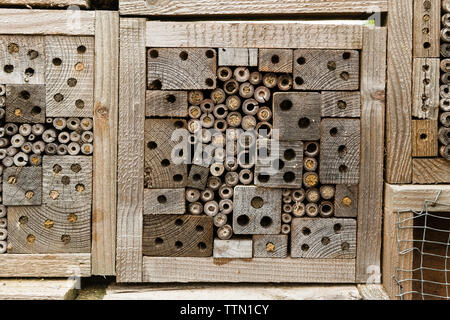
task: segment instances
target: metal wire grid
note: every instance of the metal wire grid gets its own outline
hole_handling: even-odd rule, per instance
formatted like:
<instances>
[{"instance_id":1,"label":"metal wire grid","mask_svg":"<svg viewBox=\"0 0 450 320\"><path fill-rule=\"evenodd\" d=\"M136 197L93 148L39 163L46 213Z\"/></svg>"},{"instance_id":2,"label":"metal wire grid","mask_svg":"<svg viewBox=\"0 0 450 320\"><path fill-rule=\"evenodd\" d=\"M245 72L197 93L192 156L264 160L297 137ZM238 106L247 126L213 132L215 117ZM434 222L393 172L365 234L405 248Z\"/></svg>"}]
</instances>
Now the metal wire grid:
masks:
<instances>
[{"instance_id":1,"label":"metal wire grid","mask_svg":"<svg viewBox=\"0 0 450 320\"><path fill-rule=\"evenodd\" d=\"M450 220L450 204L437 202L442 192L440 190L434 200L424 200L422 211L406 210L397 212L398 216L397 229L396 235L399 255L413 254L415 250L419 254L420 260L420 264L417 268L408 269L396 268L396 273L393 277L399 287L399 294L396 296L403 300L406 295L411 295L415 294L420 295L423 301L427 297L439 299L450 300L449 290L450 282L447 273L450 273L449 251L450 243L450 229L442 229L431 227L427 224L429 218L440 219L441 221ZM400 229L409 229L412 231L415 229L423 229L423 235L422 239L400 239ZM424 260L427 256L445 259L444 268L433 268L424 266ZM426 237L427 231L432 231L441 232L447 234L447 242L428 240ZM441 286L445 286L445 296L434 294L429 292L425 292L424 287L425 284L431 284ZM443 273L445 282L439 282L424 279L424 271L430 271ZM445 255L431 253L424 250L426 244L440 245L445 246ZM443 209L445 216L438 215L428 212L428 207L437 205L447 207L448 211ZM409 281L413 283L420 283L420 286L415 286L417 289L405 292L403 290L403 284ZM424 225L415 225L414 222L423 217ZM414 278L412 274L420 272L420 278ZM407 249L402 250L402 243L406 243ZM407 212L408 218L402 218ZM411 277L404 277L404 275L411 275ZM410 218L411 213L414 215Z\"/></svg>"}]
</instances>

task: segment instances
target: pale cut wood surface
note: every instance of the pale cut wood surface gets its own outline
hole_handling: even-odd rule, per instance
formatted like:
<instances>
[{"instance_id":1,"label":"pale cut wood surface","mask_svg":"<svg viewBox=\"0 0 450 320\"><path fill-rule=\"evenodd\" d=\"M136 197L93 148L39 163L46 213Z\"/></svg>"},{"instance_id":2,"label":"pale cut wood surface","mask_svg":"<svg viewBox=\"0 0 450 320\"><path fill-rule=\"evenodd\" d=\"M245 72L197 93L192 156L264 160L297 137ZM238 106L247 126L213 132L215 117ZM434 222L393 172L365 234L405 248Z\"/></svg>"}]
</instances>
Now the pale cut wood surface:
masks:
<instances>
[{"instance_id":1,"label":"pale cut wood surface","mask_svg":"<svg viewBox=\"0 0 450 320\"><path fill-rule=\"evenodd\" d=\"M253 256L256 258L286 258L288 255L288 235L280 234L282 235L253 235Z\"/></svg>"},{"instance_id":2,"label":"pale cut wood surface","mask_svg":"<svg viewBox=\"0 0 450 320\"><path fill-rule=\"evenodd\" d=\"M95 11L65 10L35 10L13 9L0 9L0 20L2 23L0 26L0 34L36 34L59 35L95 35Z\"/></svg>"},{"instance_id":3,"label":"pale cut wood surface","mask_svg":"<svg viewBox=\"0 0 450 320\"><path fill-rule=\"evenodd\" d=\"M381 260L383 194L384 135L386 60L386 50L387 32L386 28L367 28L364 33L361 79L361 148L360 179L358 197L358 217L357 221L358 229L356 269L356 283L367 282L376 268L380 268Z\"/></svg>"},{"instance_id":4,"label":"pale cut wood surface","mask_svg":"<svg viewBox=\"0 0 450 320\"><path fill-rule=\"evenodd\" d=\"M269 0L245 0L237 2L218 0L186 0L164 1L152 0L148 1L140 0L119 0L120 15L168 15L172 16L197 15L249 15L300 14L306 13L317 14L330 13L334 14L338 13L375 12L383 12L387 11L387 0L290 0L278 2L274 6L274 2Z\"/></svg>"},{"instance_id":5,"label":"pale cut wood surface","mask_svg":"<svg viewBox=\"0 0 450 320\"><path fill-rule=\"evenodd\" d=\"M434 157L438 156L438 136L437 120L412 120L412 157ZM414 172L414 159L413 161L413 174Z\"/></svg>"},{"instance_id":6,"label":"pale cut wood surface","mask_svg":"<svg viewBox=\"0 0 450 320\"><path fill-rule=\"evenodd\" d=\"M450 183L450 162L442 158L430 158L428 159L413 159L413 183L425 184Z\"/></svg>"},{"instance_id":7,"label":"pale cut wood surface","mask_svg":"<svg viewBox=\"0 0 450 320\"><path fill-rule=\"evenodd\" d=\"M214 258L253 258L253 241L250 239L238 239L226 240L214 239L214 245L213 254Z\"/></svg>"},{"instance_id":8,"label":"pale cut wood surface","mask_svg":"<svg viewBox=\"0 0 450 320\"><path fill-rule=\"evenodd\" d=\"M413 48L413 53L414 57L433 57L438 58L440 55L440 35L441 17L440 12L441 0L413 0L414 4L414 18L413 35L414 39ZM429 32L425 32L426 29Z\"/></svg>"},{"instance_id":9,"label":"pale cut wood surface","mask_svg":"<svg viewBox=\"0 0 450 320\"><path fill-rule=\"evenodd\" d=\"M19 279L6 279L4 280L0 280L0 299L2 300L73 300L76 295L76 287L78 279L64 279L60 280L54 279L25 279L27 280Z\"/></svg>"},{"instance_id":10,"label":"pale cut wood surface","mask_svg":"<svg viewBox=\"0 0 450 320\"><path fill-rule=\"evenodd\" d=\"M363 300L389 300L389 297L381 284L358 284L357 287L359 292L362 297Z\"/></svg>"},{"instance_id":11,"label":"pale cut wood surface","mask_svg":"<svg viewBox=\"0 0 450 320\"><path fill-rule=\"evenodd\" d=\"M411 112L412 52L412 30L413 8L413 1L409 0L389 0L389 11L388 28L389 32L388 43L387 79L386 116L386 181L390 183L410 183L412 179L411 138Z\"/></svg>"},{"instance_id":12,"label":"pale cut wood surface","mask_svg":"<svg viewBox=\"0 0 450 320\"><path fill-rule=\"evenodd\" d=\"M81 8L89 8L90 6L89 0L0 0L0 6L4 7L11 6L25 6L29 7L50 8L62 8L70 6L77 6Z\"/></svg>"},{"instance_id":13,"label":"pale cut wood surface","mask_svg":"<svg viewBox=\"0 0 450 320\"><path fill-rule=\"evenodd\" d=\"M76 254L4 254L0 255L0 277L63 277L76 276L89 277L91 274L91 253L78 253Z\"/></svg>"},{"instance_id":14,"label":"pale cut wood surface","mask_svg":"<svg viewBox=\"0 0 450 320\"><path fill-rule=\"evenodd\" d=\"M287 22L283 21L267 22L223 21L211 22L173 22L147 21L146 47L227 47L250 48L305 48L354 49L360 49L362 44L362 26L356 23L352 24L341 24L334 22L319 24L308 22Z\"/></svg>"},{"instance_id":15,"label":"pale cut wood surface","mask_svg":"<svg viewBox=\"0 0 450 320\"><path fill-rule=\"evenodd\" d=\"M144 161L144 142L145 96L146 84L145 19L120 19L120 51L121 55L119 67L120 72L119 77L121 88L119 95L119 120L118 159L118 167L117 178L118 182L117 231L117 238L116 273L118 282L142 282L142 237L143 215Z\"/></svg>"},{"instance_id":16,"label":"pale cut wood surface","mask_svg":"<svg viewBox=\"0 0 450 320\"><path fill-rule=\"evenodd\" d=\"M412 112L412 116L422 119L431 119L435 120L438 119L439 111L439 105L440 89L439 85L440 77L440 60L432 58L415 58L413 62L413 71Z\"/></svg>"},{"instance_id":17,"label":"pale cut wood surface","mask_svg":"<svg viewBox=\"0 0 450 320\"><path fill-rule=\"evenodd\" d=\"M93 175L92 235L92 273L96 275L115 275L116 233L117 176L118 104L119 30L119 15L115 12L96 11L96 30L95 43L96 53L95 57L94 116L94 132Z\"/></svg>"},{"instance_id":18,"label":"pale cut wood surface","mask_svg":"<svg viewBox=\"0 0 450 320\"><path fill-rule=\"evenodd\" d=\"M106 294L103 300L357 300L361 299L360 295L355 285L309 285L285 284L281 285L271 284L224 284L220 285L214 284L154 284L137 286L135 285L123 285L112 284L106 290Z\"/></svg>"},{"instance_id":19,"label":"pale cut wood surface","mask_svg":"<svg viewBox=\"0 0 450 320\"><path fill-rule=\"evenodd\" d=\"M258 49L238 48L218 48L218 66L258 66Z\"/></svg>"},{"instance_id":20,"label":"pale cut wood surface","mask_svg":"<svg viewBox=\"0 0 450 320\"><path fill-rule=\"evenodd\" d=\"M188 110L187 91L167 91L151 90L147 90L146 95L146 117L150 117L154 116L159 117L188 117Z\"/></svg>"},{"instance_id":21,"label":"pale cut wood surface","mask_svg":"<svg viewBox=\"0 0 450 320\"><path fill-rule=\"evenodd\" d=\"M292 282L301 283L355 283L355 260L351 259L294 259L290 258L284 259L261 258L255 259L223 259L203 258L143 257L143 282L258 282L269 283Z\"/></svg>"}]
</instances>

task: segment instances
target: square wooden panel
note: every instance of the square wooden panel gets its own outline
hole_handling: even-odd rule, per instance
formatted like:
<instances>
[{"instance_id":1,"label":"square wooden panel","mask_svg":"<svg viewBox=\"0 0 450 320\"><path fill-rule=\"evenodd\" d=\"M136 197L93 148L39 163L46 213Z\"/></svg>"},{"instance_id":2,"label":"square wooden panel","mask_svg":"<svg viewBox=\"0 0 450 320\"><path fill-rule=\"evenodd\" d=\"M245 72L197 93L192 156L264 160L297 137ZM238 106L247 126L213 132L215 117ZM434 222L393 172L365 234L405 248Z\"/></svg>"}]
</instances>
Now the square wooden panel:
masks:
<instances>
[{"instance_id":1,"label":"square wooden panel","mask_svg":"<svg viewBox=\"0 0 450 320\"><path fill-rule=\"evenodd\" d=\"M284 73L292 73L293 67L293 50L287 49L260 49L258 55L259 63L258 67L259 71L267 72Z\"/></svg>"},{"instance_id":2,"label":"square wooden panel","mask_svg":"<svg viewBox=\"0 0 450 320\"><path fill-rule=\"evenodd\" d=\"M42 167L14 167L14 166L5 169L3 173L3 186L2 203L9 206L40 205L42 202Z\"/></svg>"},{"instance_id":3,"label":"square wooden panel","mask_svg":"<svg viewBox=\"0 0 450 320\"><path fill-rule=\"evenodd\" d=\"M46 102L45 97L45 85L6 85L6 99L5 118L6 122L29 123L45 123Z\"/></svg>"}]
</instances>

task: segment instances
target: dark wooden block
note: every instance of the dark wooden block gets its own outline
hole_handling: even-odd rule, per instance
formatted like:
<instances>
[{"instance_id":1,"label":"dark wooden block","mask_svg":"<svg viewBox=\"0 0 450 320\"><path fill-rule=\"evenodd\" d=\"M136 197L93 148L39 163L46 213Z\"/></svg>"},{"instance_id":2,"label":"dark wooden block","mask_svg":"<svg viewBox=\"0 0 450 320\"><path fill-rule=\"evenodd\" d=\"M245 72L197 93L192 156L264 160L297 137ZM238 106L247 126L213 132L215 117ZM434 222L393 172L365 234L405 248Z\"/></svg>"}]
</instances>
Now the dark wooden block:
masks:
<instances>
[{"instance_id":1,"label":"dark wooden block","mask_svg":"<svg viewBox=\"0 0 450 320\"><path fill-rule=\"evenodd\" d=\"M3 204L10 206L41 205L42 201L42 167L7 167L3 173Z\"/></svg>"},{"instance_id":2,"label":"dark wooden block","mask_svg":"<svg viewBox=\"0 0 450 320\"><path fill-rule=\"evenodd\" d=\"M306 92L289 92L283 93L279 92L274 94L273 99L273 128L279 131L279 139L283 141L309 141L318 140L320 136L321 98L320 93Z\"/></svg>"},{"instance_id":3,"label":"dark wooden block","mask_svg":"<svg viewBox=\"0 0 450 320\"><path fill-rule=\"evenodd\" d=\"M6 122L31 123L45 123L46 106L45 97L45 85L6 85L6 104L5 113Z\"/></svg>"},{"instance_id":4,"label":"dark wooden block","mask_svg":"<svg viewBox=\"0 0 450 320\"><path fill-rule=\"evenodd\" d=\"M335 202L335 217L357 217L358 207L358 185L336 185Z\"/></svg>"},{"instance_id":5,"label":"dark wooden block","mask_svg":"<svg viewBox=\"0 0 450 320\"><path fill-rule=\"evenodd\" d=\"M188 113L187 91L170 91L148 90L146 93L146 116L149 117L157 116L158 117L187 117Z\"/></svg>"},{"instance_id":6,"label":"dark wooden block","mask_svg":"<svg viewBox=\"0 0 450 320\"><path fill-rule=\"evenodd\" d=\"M207 167L196 165L192 165L190 169L187 183L187 187L203 190L206 188L207 181L209 174L209 167Z\"/></svg>"},{"instance_id":7,"label":"dark wooden block","mask_svg":"<svg viewBox=\"0 0 450 320\"><path fill-rule=\"evenodd\" d=\"M360 96L361 96L359 91L352 91L348 92L342 91L326 91L322 93L322 117L336 117L359 118L361 113L361 107Z\"/></svg>"},{"instance_id":8,"label":"dark wooden block","mask_svg":"<svg viewBox=\"0 0 450 320\"><path fill-rule=\"evenodd\" d=\"M181 188L186 186L187 180L187 165L183 160L186 156L187 142L179 147L180 142L176 141L172 141L172 135L176 129L186 129L186 121L179 119L145 119L145 132L144 136L145 142L145 156L144 179L146 188L164 189L171 188ZM181 164L175 164L172 155L176 155Z\"/></svg>"},{"instance_id":9,"label":"dark wooden block","mask_svg":"<svg viewBox=\"0 0 450 320\"><path fill-rule=\"evenodd\" d=\"M175 90L204 89L214 89L216 86L216 50L208 48L150 48L148 51L147 63L148 67L148 89Z\"/></svg>"},{"instance_id":10,"label":"dark wooden block","mask_svg":"<svg viewBox=\"0 0 450 320\"><path fill-rule=\"evenodd\" d=\"M320 218L293 218L291 225L291 256L295 258L332 259L352 259L356 257L356 220L352 219Z\"/></svg>"},{"instance_id":11,"label":"dark wooden block","mask_svg":"<svg viewBox=\"0 0 450 320\"><path fill-rule=\"evenodd\" d=\"M212 255L213 227L213 217L203 216L182 215L178 216L158 215L145 215L143 223L143 255L150 256L191 257L207 257Z\"/></svg>"},{"instance_id":12,"label":"dark wooden block","mask_svg":"<svg viewBox=\"0 0 450 320\"><path fill-rule=\"evenodd\" d=\"M299 49L294 51L294 69L293 73L294 81L294 89L303 90L358 90L359 86L359 52L355 50L333 50L311 49Z\"/></svg>"},{"instance_id":13,"label":"dark wooden block","mask_svg":"<svg viewBox=\"0 0 450 320\"><path fill-rule=\"evenodd\" d=\"M156 215L169 214L175 215L176 214L185 214L185 188L180 188L178 189L144 189L144 214Z\"/></svg>"},{"instance_id":14,"label":"dark wooden block","mask_svg":"<svg viewBox=\"0 0 450 320\"><path fill-rule=\"evenodd\" d=\"M289 49L259 49L259 56L258 54L259 62L258 67L260 71L265 72L288 73L292 73L293 67L293 50Z\"/></svg>"},{"instance_id":15,"label":"dark wooden block","mask_svg":"<svg viewBox=\"0 0 450 320\"><path fill-rule=\"evenodd\" d=\"M322 184L359 184L360 142L360 119L323 119L321 125L320 161L320 180Z\"/></svg>"}]
</instances>

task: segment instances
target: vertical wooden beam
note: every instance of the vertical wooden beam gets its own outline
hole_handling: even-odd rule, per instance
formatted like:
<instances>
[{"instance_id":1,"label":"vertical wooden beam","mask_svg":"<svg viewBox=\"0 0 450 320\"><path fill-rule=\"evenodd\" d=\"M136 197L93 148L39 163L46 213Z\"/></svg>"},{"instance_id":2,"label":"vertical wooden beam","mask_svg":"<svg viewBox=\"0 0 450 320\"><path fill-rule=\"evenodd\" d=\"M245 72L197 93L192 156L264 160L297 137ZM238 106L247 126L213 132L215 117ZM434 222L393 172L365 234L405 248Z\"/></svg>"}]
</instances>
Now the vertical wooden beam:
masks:
<instances>
[{"instance_id":1,"label":"vertical wooden beam","mask_svg":"<svg viewBox=\"0 0 450 320\"><path fill-rule=\"evenodd\" d=\"M119 77L121 88L119 96L119 117L118 180L117 242L117 258L116 273L118 282L142 282L142 260L143 197L144 179L144 130L145 108L146 72L145 36L146 19L138 18L125 18L120 20L120 54Z\"/></svg>"},{"instance_id":2,"label":"vertical wooden beam","mask_svg":"<svg viewBox=\"0 0 450 320\"><path fill-rule=\"evenodd\" d=\"M387 35L386 28L368 27L364 29L363 42L361 80L361 149L359 195L358 204L358 226L356 272L356 283L379 282L381 251L381 244L383 188L384 134L385 100L386 58L386 49Z\"/></svg>"},{"instance_id":3,"label":"vertical wooden beam","mask_svg":"<svg viewBox=\"0 0 450 320\"><path fill-rule=\"evenodd\" d=\"M413 61L413 68L412 101L412 116L421 119L432 119L437 121L439 113L440 84L440 59L434 58L415 58Z\"/></svg>"},{"instance_id":4,"label":"vertical wooden beam","mask_svg":"<svg viewBox=\"0 0 450 320\"><path fill-rule=\"evenodd\" d=\"M386 180L390 183L411 183L412 175L411 138L411 106L412 50L412 27L413 1L409 0L389 0L389 9L388 28L389 32L388 43L388 61L386 123Z\"/></svg>"},{"instance_id":5,"label":"vertical wooden beam","mask_svg":"<svg viewBox=\"0 0 450 320\"><path fill-rule=\"evenodd\" d=\"M414 27L413 34L414 38L413 51L413 55L415 58L420 57L433 57L438 58L440 55L440 12L441 0L414 0Z\"/></svg>"},{"instance_id":6,"label":"vertical wooden beam","mask_svg":"<svg viewBox=\"0 0 450 320\"><path fill-rule=\"evenodd\" d=\"M117 145L118 97L119 17L117 12L107 11L96 11L95 58L95 81L93 121L95 137L94 144L93 183L92 236L92 275L115 275L116 213L117 185L116 186Z\"/></svg>"}]
</instances>

